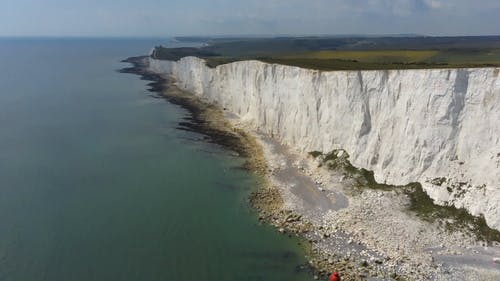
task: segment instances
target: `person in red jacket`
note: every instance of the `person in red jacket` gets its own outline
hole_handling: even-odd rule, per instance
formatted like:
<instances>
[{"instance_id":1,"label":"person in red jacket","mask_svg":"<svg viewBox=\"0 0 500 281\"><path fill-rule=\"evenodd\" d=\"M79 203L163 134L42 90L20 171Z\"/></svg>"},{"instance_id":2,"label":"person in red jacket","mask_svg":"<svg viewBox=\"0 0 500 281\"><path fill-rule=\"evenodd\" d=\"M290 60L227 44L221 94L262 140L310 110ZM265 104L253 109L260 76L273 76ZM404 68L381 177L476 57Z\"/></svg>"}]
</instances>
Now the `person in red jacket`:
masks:
<instances>
[{"instance_id":1,"label":"person in red jacket","mask_svg":"<svg viewBox=\"0 0 500 281\"><path fill-rule=\"evenodd\" d=\"M333 272L330 277L329 280L332 281L341 281L341 280L340 276L338 272Z\"/></svg>"}]
</instances>

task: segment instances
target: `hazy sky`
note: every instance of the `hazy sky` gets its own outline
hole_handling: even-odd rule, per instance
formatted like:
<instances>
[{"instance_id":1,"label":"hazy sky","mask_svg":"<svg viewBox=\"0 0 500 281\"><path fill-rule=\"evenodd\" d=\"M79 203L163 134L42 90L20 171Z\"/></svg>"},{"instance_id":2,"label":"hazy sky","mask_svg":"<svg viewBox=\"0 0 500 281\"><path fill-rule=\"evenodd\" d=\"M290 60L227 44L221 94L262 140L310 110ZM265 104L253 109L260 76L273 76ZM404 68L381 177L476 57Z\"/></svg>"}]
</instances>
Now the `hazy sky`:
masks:
<instances>
[{"instance_id":1,"label":"hazy sky","mask_svg":"<svg viewBox=\"0 0 500 281\"><path fill-rule=\"evenodd\" d=\"M291 35L312 34L385 34L412 33L434 35L500 35L500 0L210 0L7 0L0 0L0 36L145 36L260 34L287 34Z\"/></svg>"}]
</instances>

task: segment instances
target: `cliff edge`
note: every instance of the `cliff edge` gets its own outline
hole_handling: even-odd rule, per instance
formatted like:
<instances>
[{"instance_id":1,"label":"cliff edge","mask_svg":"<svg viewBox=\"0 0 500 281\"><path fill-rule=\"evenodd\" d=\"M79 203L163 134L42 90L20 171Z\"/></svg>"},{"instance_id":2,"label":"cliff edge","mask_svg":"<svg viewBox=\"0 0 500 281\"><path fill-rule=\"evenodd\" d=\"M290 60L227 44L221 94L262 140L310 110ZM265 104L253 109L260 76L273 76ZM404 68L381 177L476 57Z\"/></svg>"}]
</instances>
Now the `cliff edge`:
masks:
<instances>
[{"instance_id":1,"label":"cliff edge","mask_svg":"<svg viewBox=\"0 0 500 281\"><path fill-rule=\"evenodd\" d=\"M489 227L500 230L500 68L355 71L319 71L253 61L241 61L209 68L204 60L194 57L187 57L175 62L149 58L149 70L162 75L173 76L181 88L238 115L241 119L251 123L259 130L272 136L300 152L320 151L325 152L340 148L348 151L352 165L374 171L377 182L398 185L419 182L437 204L454 206L467 209L471 214L484 216Z\"/></svg>"}]
</instances>

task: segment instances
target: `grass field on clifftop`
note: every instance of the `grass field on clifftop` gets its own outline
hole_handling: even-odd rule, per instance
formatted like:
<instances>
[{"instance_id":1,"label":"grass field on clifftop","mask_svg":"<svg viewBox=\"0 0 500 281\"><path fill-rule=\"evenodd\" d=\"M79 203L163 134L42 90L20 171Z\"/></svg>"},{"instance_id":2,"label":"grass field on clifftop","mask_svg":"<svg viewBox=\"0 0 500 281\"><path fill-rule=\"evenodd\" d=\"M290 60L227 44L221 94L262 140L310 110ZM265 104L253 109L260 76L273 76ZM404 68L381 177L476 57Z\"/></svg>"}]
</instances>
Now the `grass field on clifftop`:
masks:
<instances>
[{"instance_id":1,"label":"grass field on clifftop","mask_svg":"<svg viewBox=\"0 0 500 281\"><path fill-rule=\"evenodd\" d=\"M209 45L202 48L170 48L157 47L154 57L160 59L177 60L186 56L196 56L206 59L208 66L214 67L236 61L247 60L259 60L264 62L280 64L320 70L362 70L395 69L459 68L480 67L500 67L500 36L491 36L489 37L444 37L372 38L296 37L274 38L251 38L213 39L203 38Z\"/></svg>"},{"instance_id":2,"label":"grass field on clifftop","mask_svg":"<svg viewBox=\"0 0 500 281\"><path fill-rule=\"evenodd\" d=\"M500 49L495 49L491 50L386 50L352 51L313 51L281 56L260 57L259 59L265 62L296 66L313 69L326 70L353 70L400 69L444 68L488 67L496 67L500 66Z\"/></svg>"}]
</instances>

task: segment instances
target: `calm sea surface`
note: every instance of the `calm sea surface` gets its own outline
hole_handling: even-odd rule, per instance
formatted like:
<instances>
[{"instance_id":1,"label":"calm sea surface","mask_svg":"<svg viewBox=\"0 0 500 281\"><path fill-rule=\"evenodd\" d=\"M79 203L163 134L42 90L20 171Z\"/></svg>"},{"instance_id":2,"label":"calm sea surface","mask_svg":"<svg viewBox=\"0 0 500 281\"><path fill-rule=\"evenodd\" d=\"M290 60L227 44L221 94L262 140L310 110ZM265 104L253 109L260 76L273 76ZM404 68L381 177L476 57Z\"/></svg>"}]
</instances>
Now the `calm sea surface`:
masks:
<instances>
[{"instance_id":1,"label":"calm sea surface","mask_svg":"<svg viewBox=\"0 0 500 281\"><path fill-rule=\"evenodd\" d=\"M239 168L243 160L233 156L225 149L199 141L200 135L175 129L178 122L189 113L163 100L147 96L146 82L133 75L116 73L117 69L127 66L118 61L130 56L146 54L152 46L165 42L161 40L89 39L0 39L0 280L17 281L46 280L50 281L93 280L174 280L185 281L208 280L307 280L311 277L297 270L297 266L305 262L297 241L278 234L268 226L261 226L244 201L259 180Z\"/></svg>"}]
</instances>

